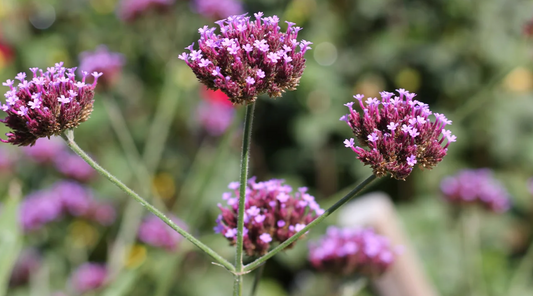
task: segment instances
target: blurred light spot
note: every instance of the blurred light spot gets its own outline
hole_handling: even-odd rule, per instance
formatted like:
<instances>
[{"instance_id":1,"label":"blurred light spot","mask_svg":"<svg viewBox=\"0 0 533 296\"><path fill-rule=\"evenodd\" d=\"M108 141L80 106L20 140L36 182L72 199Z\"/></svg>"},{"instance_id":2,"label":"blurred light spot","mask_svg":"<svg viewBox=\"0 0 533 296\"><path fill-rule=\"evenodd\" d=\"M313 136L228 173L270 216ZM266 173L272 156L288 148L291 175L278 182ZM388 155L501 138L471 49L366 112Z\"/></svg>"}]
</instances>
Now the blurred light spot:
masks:
<instances>
[{"instance_id":1,"label":"blurred light spot","mask_svg":"<svg viewBox=\"0 0 533 296\"><path fill-rule=\"evenodd\" d=\"M395 79L395 83L397 87L406 89L407 90L411 92L417 92L420 87L420 82L421 80L420 75L418 71L412 68L404 68L396 75Z\"/></svg>"},{"instance_id":2,"label":"blurred light spot","mask_svg":"<svg viewBox=\"0 0 533 296\"><path fill-rule=\"evenodd\" d=\"M35 28L43 30L49 28L53 24L56 19L56 15L55 10L53 6L49 4L39 4L35 9L34 13L28 18L30 22Z\"/></svg>"},{"instance_id":3,"label":"blurred light spot","mask_svg":"<svg viewBox=\"0 0 533 296\"><path fill-rule=\"evenodd\" d=\"M506 77L504 81L505 88L511 91L516 92L527 92L533 90L533 73L529 70L525 68L521 67L517 67L517 68L510 72Z\"/></svg>"},{"instance_id":4,"label":"blurred light spot","mask_svg":"<svg viewBox=\"0 0 533 296\"><path fill-rule=\"evenodd\" d=\"M288 19L297 24L297 26L306 21L316 8L316 4L315 0L293 0L288 6L285 12L283 19Z\"/></svg>"},{"instance_id":5,"label":"blurred light spot","mask_svg":"<svg viewBox=\"0 0 533 296\"><path fill-rule=\"evenodd\" d=\"M97 13L102 14L108 14L113 12L116 6L116 0L92 0L90 3L93 8Z\"/></svg>"},{"instance_id":6,"label":"blurred light spot","mask_svg":"<svg viewBox=\"0 0 533 296\"><path fill-rule=\"evenodd\" d=\"M64 62L65 66L70 67L77 66L70 63L70 58L68 54L68 53L61 49L54 49L56 50L51 50L48 55L48 64L50 64L51 65L61 61Z\"/></svg>"},{"instance_id":7,"label":"blurred light spot","mask_svg":"<svg viewBox=\"0 0 533 296\"><path fill-rule=\"evenodd\" d=\"M69 237L70 243L74 246L78 248L89 248L93 246L97 241L98 237L98 233L96 229L85 221L77 220L70 224L69 229Z\"/></svg>"},{"instance_id":8,"label":"blurred light spot","mask_svg":"<svg viewBox=\"0 0 533 296\"><path fill-rule=\"evenodd\" d=\"M145 246L136 244L131 247L125 261L125 266L132 269L136 268L142 264L146 259L147 255L147 251Z\"/></svg>"},{"instance_id":9,"label":"blurred light spot","mask_svg":"<svg viewBox=\"0 0 533 296\"><path fill-rule=\"evenodd\" d=\"M329 66L333 64L337 59L337 51L336 46L331 43L327 42L323 42L319 44L318 44L314 50L313 53L315 61L320 65L325 66Z\"/></svg>"},{"instance_id":10,"label":"blurred light spot","mask_svg":"<svg viewBox=\"0 0 533 296\"><path fill-rule=\"evenodd\" d=\"M374 74L369 74L364 77L358 81L354 88L354 94L362 94L366 97L380 97L379 92L384 91L385 84L382 77ZM390 91L392 90L387 90Z\"/></svg>"},{"instance_id":11,"label":"blurred light spot","mask_svg":"<svg viewBox=\"0 0 533 296\"><path fill-rule=\"evenodd\" d=\"M182 89L187 90L189 90L198 86L198 81L195 75L185 63L180 63L176 68L175 66L175 71L173 71L174 82Z\"/></svg>"},{"instance_id":12,"label":"blurred light spot","mask_svg":"<svg viewBox=\"0 0 533 296\"><path fill-rule=\"evenodd\" d=\"M158 173L153 180L153 188L162 199L168 199L174 196L176 190L173 178L170 174L166 173Z\"/></svg>"},{"instance_id":13,"label":"blurred light spot","mask_svg":"<svg viewBox=\"0 0 533 296\"><path fill-rule=\"evenodd\" d=\"M320 90L315 90L310 93L309 94L307 98L307 105L309 109L312 113L322 113L326 112L329 108L331 104L331 100L329 96L325 93Z\"/></svg>"}]
</instances>

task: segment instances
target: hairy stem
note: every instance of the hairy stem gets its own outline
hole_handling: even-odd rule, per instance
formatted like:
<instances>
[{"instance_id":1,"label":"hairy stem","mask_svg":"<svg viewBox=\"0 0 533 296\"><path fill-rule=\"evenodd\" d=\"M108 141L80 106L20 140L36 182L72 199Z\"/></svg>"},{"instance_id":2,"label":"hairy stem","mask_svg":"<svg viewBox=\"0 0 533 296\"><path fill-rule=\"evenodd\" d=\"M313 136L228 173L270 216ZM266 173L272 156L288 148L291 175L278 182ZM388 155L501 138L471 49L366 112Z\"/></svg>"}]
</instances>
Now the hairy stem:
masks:
<instances>
[{"instance_id":1,"label":"hairy stem","mask_svg":"<svg viewBox=\"0 0 533 296\"><path fill-rule=\"evenodd\" d=\"M210 256L221 265L231 271L235 270L234 266L218 254L213 250L180 227L140 196L103 168L85 153L74 141L74 135L72 130L67 130L62 136L69 147L92 167L127 194L136 200L149 211L158 217L173 229Z\"/></svg>"},{"instance_id":2,"label":"hairy stem","mask_svg":"<svg viewBox=\"0 0 533 296\"><path fill-rule=\"evenodd\" d=\"M242 283L243 279L242 272L244 267L243 264L243 248L244 232L243 234L244 224L245 196L249 161L251 136L253 117L255 102L246 106L246 112L244 121L243 142L241 158L240 184L239 195L239 202L237 226L237 237L235 261L235 269L238 274L235 275L234 282L234 296L242 296Z\"/></svg>"}]
</instances>

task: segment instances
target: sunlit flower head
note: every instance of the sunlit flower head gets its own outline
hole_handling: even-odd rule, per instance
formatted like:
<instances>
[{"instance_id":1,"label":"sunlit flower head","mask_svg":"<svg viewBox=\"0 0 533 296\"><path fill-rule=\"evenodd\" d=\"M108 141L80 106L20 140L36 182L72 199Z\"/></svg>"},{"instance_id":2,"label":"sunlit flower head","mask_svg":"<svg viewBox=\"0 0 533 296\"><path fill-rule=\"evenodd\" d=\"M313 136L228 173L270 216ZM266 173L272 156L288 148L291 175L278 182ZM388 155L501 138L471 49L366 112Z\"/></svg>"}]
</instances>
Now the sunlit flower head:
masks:
<instances>
[{"instance_id":1,"label":"sunlit flower head","mask_svg":"<svg viewBox=\"0 0 533 296\"><path fill-rule=\"evenodd\" d=\"M187 63L199 80L209 88L215 90L220 89L227 95L234 104L245 104L255 101L258 95L266 93L271 97L280 97L284 91L296 89L305 68L304 54L310 47L311 42L303 40L299 42L297 38L300 27L296 27L294 23L288 22L286 31L282 32L278 24L280 19L276 16L264 17L262 12L254 14L255 20L245 15L234 15L216 22L219 26L220 34L215 34L216 28L205 26L198 30L201 36L198 42L198 50L194 49L194 43L186 48L190 53L183 52L179 57Z\"/></svg>"},{"instance_id":2,"label":"sunlit flower head","mask_svg":"<svg viewBox=\"0 0 533 296\"><path fill-rule=\"evenodd\" d=\"M404 180L412 171L415 165L425 169L431 169L439 163L447 153L449 144L456 141L456 137L444 127L452 123L443 114L433 113L429 110L428 105L413 99L417 95L400 88L397 96L393 93L381 92L381 99L371 98L364 100L364 96L359 94L354 97L358 103L351 102L344 105L349 108L350 113L341 117L340 121L345 121L351 129L360 146L356 146L353 138L344 141L344 145L352 150L357 154L357 158L367 165L371 166L375 175L381 177L390 174L394 179ZM362 108L362 114L356 111L354 105ZM431 121L430 115L435 117L434 121Z\"/></svg>"}]
</instances>

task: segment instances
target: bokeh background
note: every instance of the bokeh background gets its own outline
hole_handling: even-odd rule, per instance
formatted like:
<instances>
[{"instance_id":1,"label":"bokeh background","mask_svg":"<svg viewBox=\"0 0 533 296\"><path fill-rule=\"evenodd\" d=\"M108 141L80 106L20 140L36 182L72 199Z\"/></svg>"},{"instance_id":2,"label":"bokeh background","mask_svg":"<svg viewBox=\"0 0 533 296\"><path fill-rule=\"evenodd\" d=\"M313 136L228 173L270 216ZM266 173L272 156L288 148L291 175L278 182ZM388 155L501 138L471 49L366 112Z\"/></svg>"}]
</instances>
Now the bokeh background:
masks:
<instances>
[{"instance_id":1,"label":"bokeh background","mask_svg":"<svg viewBox=\"0 0 533 296\"><path fill-rule=\"evenodd\" d=\"M293 187L306 186L325 209L370 173L341 142L352 135L350 129L337 119L347 112L343 105L358 93L376 97L380 91L404 88L418 94L417 98L454 121L450 128L459 140L451 145L444 161L431 171L416 170L405 182L384 178L367 190L387 192L396 204L404 228L419 255L429 279L440 295L507 295L512 282L518 283L512 295L529 295L533 290L527 252L533 237L533 193L528 188L528 180L533 174L533 52L527 24L533 16L533 1L476 0L377 0L373 1L353 0L275 0L237 1L177 0L131 14L124 13L144 1L97 0L0 0L0 80L12 79L19 72L34 67L46 68L62 60L68 68L80 65L79 54L105 44L110 51L122 54L124 63L116 82L106 89L98 89L92 118L75 130L78 144L119 179L150 198L158 206L182 219L196 236L232 261L233 250L222 236L212 232L219 211L217 205L229 182L238 180L242 107L205 105L223 99L202 89L189 68L176 57L199 36L196 29L230 14L261 11L291 21L304 28L298 37L314 42L306 56L307 66L298 89L277 99L260 98L257 102L252 141L251 174L261 180L280 177ZM136 238L137 228L146 213L110 182L84 167L57 141L48 159L40 159L26 149L0 145L0 251L0 293L7 295L76 295L71 273L87 261L124 267L107 285L86 295L230 295L233 278L186 241L173 252L146 245ZM439 187L441 179L462 169L489 167L511 194L511 208L502 215L479 210L478 260L465 260L458 210L444 202ZM325 224L313 231L292 250L279 254L267 264L258 295L337 295L342 280L314 271L307 260L307 241L324 234ZM22 211L13 200L54 188L62 181L77 182L93 197L92 204L109 209L100 216L68 213L31 231L21 229ZM140 158L147 164L145 183L139 182L135 173ZM124 122L132 138L121 141L113 129ZM26 270L10 271L14 259L26 257ZM370 284L359 295L375 295ZM329 217L326 224L336 224L336 217ZM121 251L116 242L125 244Z\"/></svg>"}]
</instances>

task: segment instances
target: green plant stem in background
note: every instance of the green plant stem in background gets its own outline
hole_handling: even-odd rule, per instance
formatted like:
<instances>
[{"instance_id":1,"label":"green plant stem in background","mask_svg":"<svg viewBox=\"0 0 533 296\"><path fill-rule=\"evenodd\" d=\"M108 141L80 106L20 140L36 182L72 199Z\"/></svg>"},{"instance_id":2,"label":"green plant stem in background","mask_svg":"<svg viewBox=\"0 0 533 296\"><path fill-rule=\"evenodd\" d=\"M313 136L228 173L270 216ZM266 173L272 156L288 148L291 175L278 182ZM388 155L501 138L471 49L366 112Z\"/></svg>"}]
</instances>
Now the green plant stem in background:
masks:
<instances>
[{"instance_id":1,"label":"green plant stem in background","mask_svg":"<svg viewBox=\"0 0 533 296\"><path fill-rule=\"evenodd\" d=\"M246 188L248 177L247 179L250 151L250 146L252 129L253 117L255 106L255 102L254 102L246 106L244 122L243 141L241 159L240 184L239 193L239 201L237 225L237 236L235 262L235 269L236 273L234 277L234 296L242 296L243 278L243 259L244 221L245 199Z\"/></svg>"},{"instance_id":2,"label":"green plant stem in background","mask_svg":"<svg viewBox=\"0 0 533 296\"><path fill-rule=\"evenodd\" d=\"M508 287L508 291L506 295L519 295L520 292L527 291L528 285L531 282L530 279L533 269L533 242L531 242L525 255L521 260L518 266L512 276Z\"/></svg>"},{"instance_id":3,"label":"green plant stem in background","mask_svg":"<svg viewBox=\"0 0 533 296\"><path fill-rule=\"evenodd\" d=\"M266 262L260 266L257 270L255 275L253 284L252 289L250 293L250 296L255 296L260 281L266 264Z\"/></svg>"},{"instance_id":4,"label":"green plant stem in background","mask_svg":"<svg viewBox=\"0 0 533 296\"><path fill-rule=\"evenodd\" d=\"M322 215L318 217L301 230L263 256L252 262L244 267L244 272L248 272L253 270L258 267L264 262L288 246L295 241L309 230L322 221L334 212L353 198L369 184L377 178L375 175L371 175L357 186L339 201L325 211Z\"/></svg>"},{"instance_id":5,"label":"green plant stem in background","mask_svg":"<svg viewBox=\"0 0 533 296\"><path fill-rule=\"evenodd\" d=\"M130 196L136 200L144 207L158 217L173 229L210 256L221 265L231 271L235 271L235 267L210 248L198 240L182 228L178 226L161 212L150 204L140 196L103 168L85 153L74 141L74 135L72 130L67 130L62 136L69 147L92 167L118 187Z\"/></svg>"},{"instance_id":6,"label":"green plant stem in background","mask_svg":"<svg viewBox=\"0 0 533 296\"><path fill-rule=\"evenodd\" d=\"M464 257L463 261L465 274L465 277L468 281L470 295L487 295L487 286L484 278L483 269L483 263L480 242L480 218L478 209L474 206L469 206L467 205L460 210L459 226L461 230L463 245L463 253Z\"/></svg>"}]
</instances>

